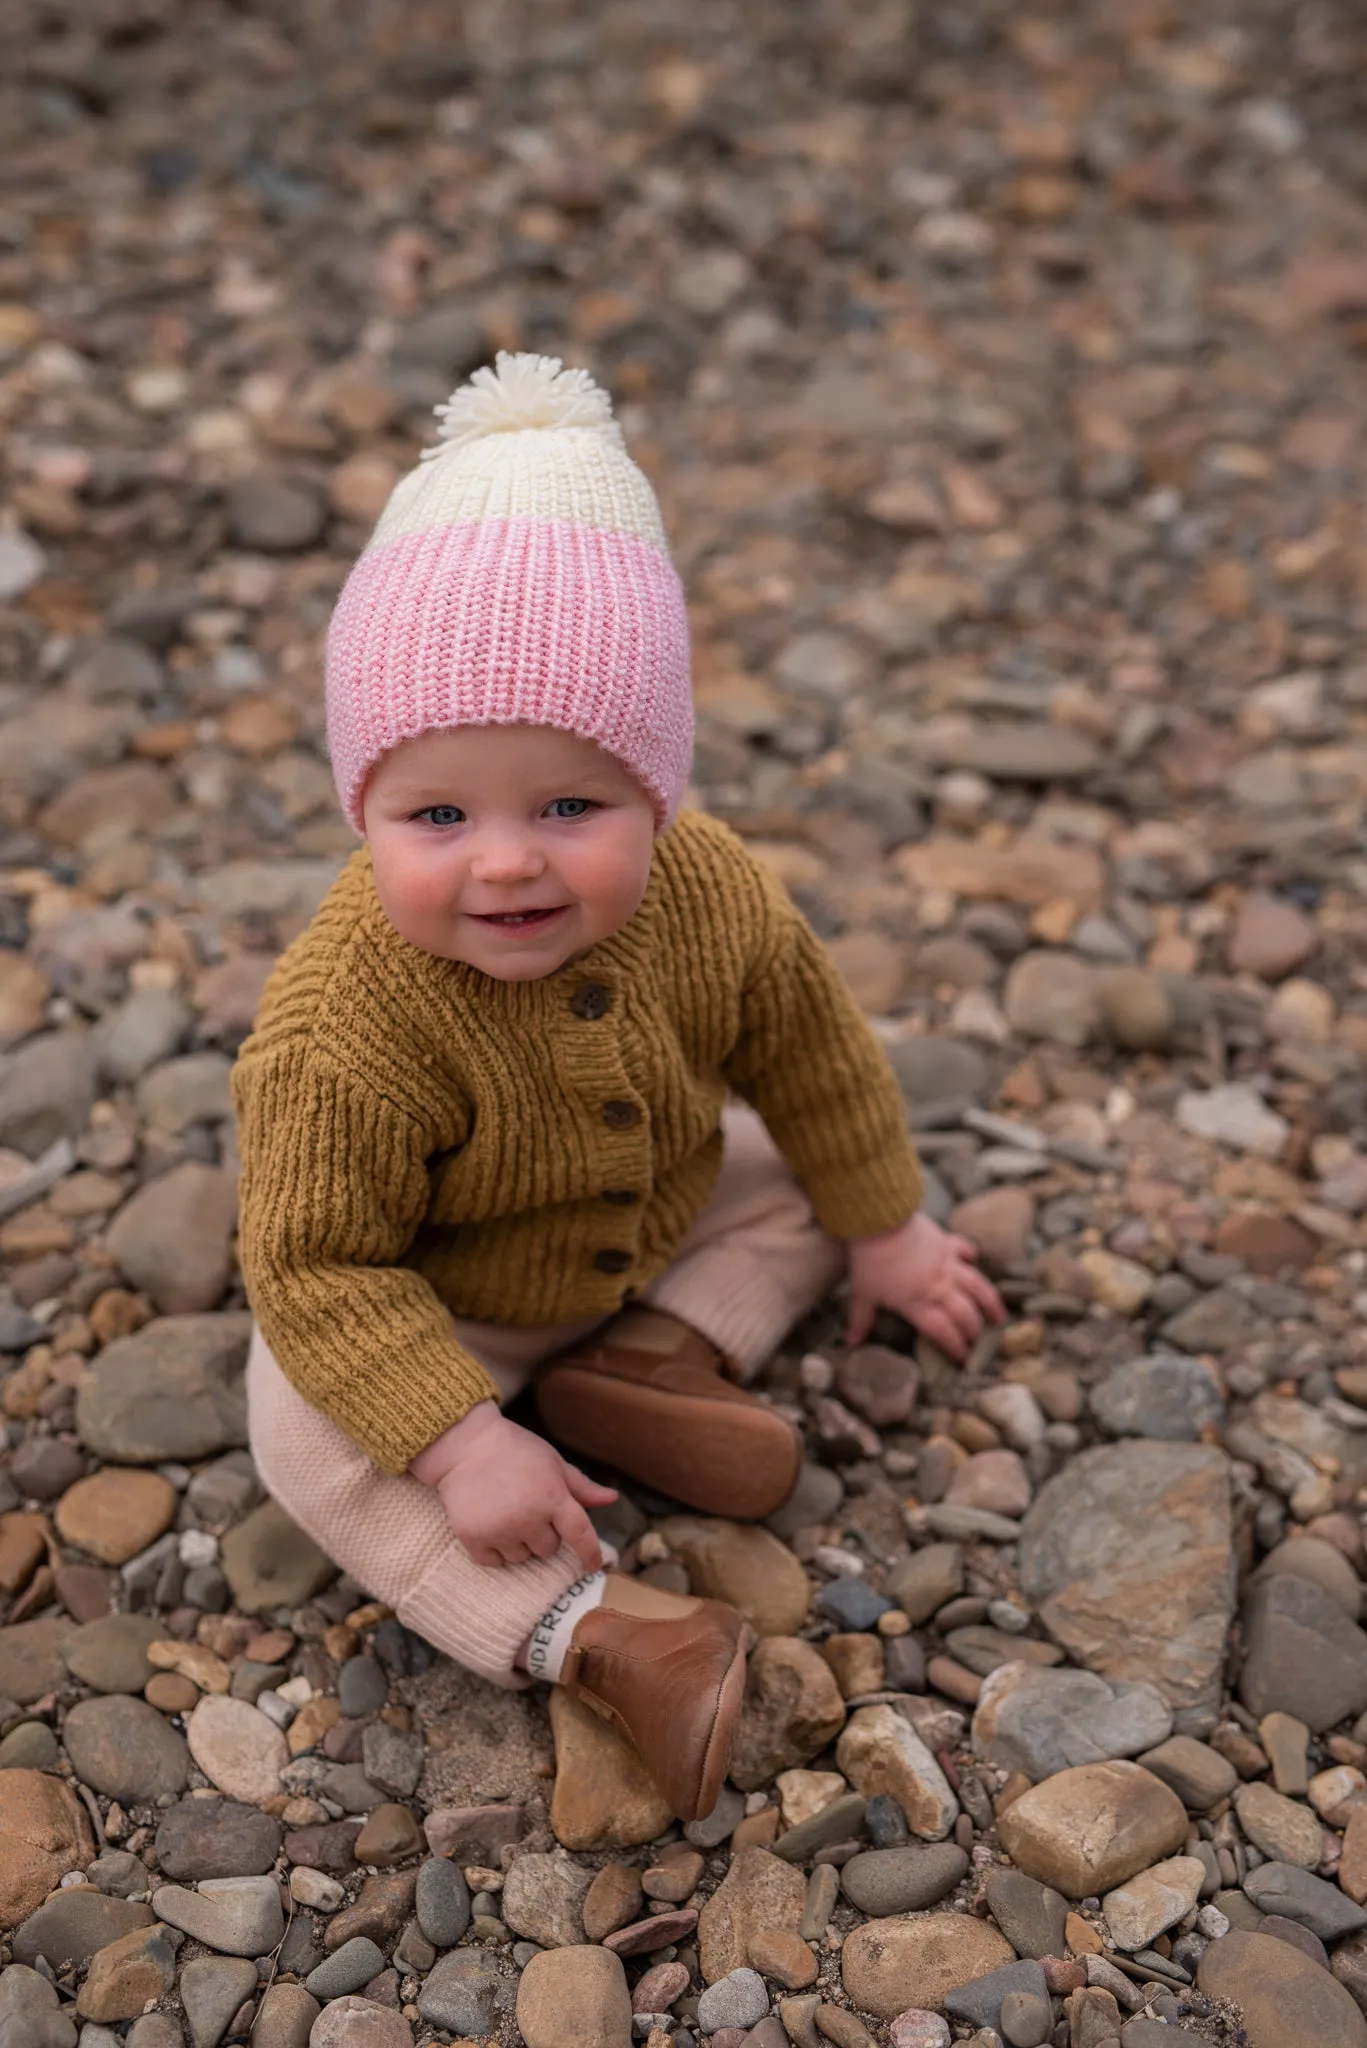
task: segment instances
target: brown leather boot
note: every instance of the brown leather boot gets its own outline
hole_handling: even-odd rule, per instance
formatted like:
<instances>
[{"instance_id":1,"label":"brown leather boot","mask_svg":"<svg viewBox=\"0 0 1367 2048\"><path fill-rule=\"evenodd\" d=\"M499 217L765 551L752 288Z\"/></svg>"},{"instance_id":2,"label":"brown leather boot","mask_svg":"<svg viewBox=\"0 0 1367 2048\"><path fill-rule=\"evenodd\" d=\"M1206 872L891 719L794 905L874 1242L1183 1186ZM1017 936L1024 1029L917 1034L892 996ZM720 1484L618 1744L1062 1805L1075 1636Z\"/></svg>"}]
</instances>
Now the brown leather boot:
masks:
<instances>
[{"instance_id":1,"label":"brown leather boot","mask_svg":"<svg viewBox=\"0 0 1367 2048\"><path fill-rule=\"evenodd\" d=\"M724 1603L677 1595L610 1573L604 1603L580 1617L558 1681L627 1737L679 1820L688 1821L710 1813L717 1803L730 1760L745 1684L747 1652L755 1636L739 1612Z\"/></svg>"},{"instance_id":2,"label":"brown leather boot","mask_svg":"<svg viewBox=\"0 0 1367 2048\"><path fill-rule=\"evenodd\" d=\"M723 1376L721 1356L709 1341L674 1317L649 1309L629 1309L589 1339L552 1359L537 1378L536 1397L540 1418L556 1440L578 1454L596 1459L695 1509L734 1520L763 1519L784 1502L797 1481L802 1455L798 1433L773 1409Z\"/></svg>"}]
</instances>

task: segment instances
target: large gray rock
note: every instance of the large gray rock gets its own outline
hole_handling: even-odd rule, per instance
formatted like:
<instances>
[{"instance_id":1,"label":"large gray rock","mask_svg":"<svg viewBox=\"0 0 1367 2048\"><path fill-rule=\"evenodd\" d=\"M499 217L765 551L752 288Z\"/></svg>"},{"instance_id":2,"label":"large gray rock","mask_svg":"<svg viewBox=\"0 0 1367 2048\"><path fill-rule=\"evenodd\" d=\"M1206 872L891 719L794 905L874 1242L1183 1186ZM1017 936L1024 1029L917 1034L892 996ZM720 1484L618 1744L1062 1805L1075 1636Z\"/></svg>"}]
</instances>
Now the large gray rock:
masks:
<instances>
[{"instance_id":1,"label":"large gray rock","mask_svg":"<svg viewBox=\"0 0 1367 2048\"><path fill-rule=\"evenodd\" d=\"M1199 1441L1205 1428L1222 1422L1225 1406L1211 1376L1196 1359L1174 1352L1160 1352L1119 1365L1092 1391L1090 1403L1093 1414L1107 1435L1177 1441Z\"/></svg>"},{"instance_id":2,"label":"large gray rock","mask_svg":"<svg viewBox=\"0 0 1367 2048\"><path fill-rule=\"evenodd\" d=\"M1317 1584L1285 1574L1255 1586L1243 1608L1243 1627L1246 1655L1239 1682L1240 1699L1259 1718L1275 1710L1291 1714L1318 1733L1367 1708L1367 1636Z\"/></svg>"},{"instance_id":3,"label":"large gray rock","mask_svg":"<svg viewBox=\"0 0 1367 2048\"><path fill-rule=\"evenodd\" d=\"M164 1315L177 1315L209 1310L219 1301L233 1270L232 1240L237 1218L237 1188L233 1176L223 1169L190 1158L142 1186L120 1210L106 1232L107 1248L132 1286L147 1294Z\"/></svg>"},{"instance_id":4,"label":"large gray rock","mask_svg":"<svg viewBox=\"0 0 1367 2048\"><path fill-rule=\"evenodd\" d=\"M1135 1756L1165 1740L1172 1730L1172 1711L1161 1694L1150 1683L1107 1682L1092 1673L1013 1662L998 1667L984 1681L971 1731L976 1755L1006 1770L1020 1770L1037 1782L1069 1766Z\"/></svg>"},{"instance_id":5,"label":"large gray rock","mask_svg":"<svg viewBox=\"0 0 1367 2048\"><path fill-rule=\"evenodd\" d=\"M1234 1602L1235 1571L1228 1462L1221 1451L1203 1446L1135 1440L1085 1451L1042 1489L1024 1522L1020 1548L1020 1578L1023 1591L1049 1632L1074 1661L1110 1680L1150 1681L1168 1701L1179 1733L1209 1733L1217 1714L1226 1637Z\"/></svg>"},{"instance_id":6,"label":"large gray rock","mask_svg":"<svg viewBox=\"0 0 1367 2048\"><path fill-rule=\"evenodd\" d=\"M171 1460L194 1461L247 1442L245 1394L242 1377L252 1322L247 1312L164 1317L109 1345L82 1377L76 1396L76 1426L83 1443L98 1456L124 1464L153 1464Z\"/></svg>"}]
</instances>

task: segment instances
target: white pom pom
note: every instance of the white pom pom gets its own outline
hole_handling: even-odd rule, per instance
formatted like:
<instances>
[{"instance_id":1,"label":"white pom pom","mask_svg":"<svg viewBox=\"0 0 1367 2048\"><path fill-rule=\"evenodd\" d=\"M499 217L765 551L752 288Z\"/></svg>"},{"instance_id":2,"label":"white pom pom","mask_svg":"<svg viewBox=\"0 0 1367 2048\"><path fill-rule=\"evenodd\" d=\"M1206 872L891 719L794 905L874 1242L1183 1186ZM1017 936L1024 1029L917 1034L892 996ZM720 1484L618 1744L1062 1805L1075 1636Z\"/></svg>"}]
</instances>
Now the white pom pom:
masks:
<instances>
[{"instance_id":1,"label":"white pom pom","mask_svg":"<svg viewBox=\"0 0 1367 2048\"><path fill-rule=\"evenodd\" d=\"M594 430L621 444L621 430L612 415L610 398L583 368L566 369L559 358L499 351L494 367L483 366L444 403L434 408L440 422L438 444L422 452L425 460L492 435L522 431L576 428Z\"/></svg>"}]
</instances>

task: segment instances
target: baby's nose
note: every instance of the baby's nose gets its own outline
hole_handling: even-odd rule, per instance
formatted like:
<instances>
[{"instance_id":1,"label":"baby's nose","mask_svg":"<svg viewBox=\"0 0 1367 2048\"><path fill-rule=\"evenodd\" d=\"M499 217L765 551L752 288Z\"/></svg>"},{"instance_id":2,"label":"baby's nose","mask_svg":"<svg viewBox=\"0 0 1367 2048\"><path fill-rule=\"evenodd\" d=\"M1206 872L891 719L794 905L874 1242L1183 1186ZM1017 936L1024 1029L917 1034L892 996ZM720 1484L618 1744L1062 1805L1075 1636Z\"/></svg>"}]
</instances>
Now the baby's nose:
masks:
<instances>
[{"instance_id":1,"label":"baby's nose","mask_svg":"<svg viewBox=\"0 0 1367 2048\"><path fill-rule=\"evenodd\" d=\"M529 878L539 874L544 866L544 860L533 838L523 833L493 832L479 835L471 855L471 871L478 880L503 881Z\"/></svg>"}]
</instances>

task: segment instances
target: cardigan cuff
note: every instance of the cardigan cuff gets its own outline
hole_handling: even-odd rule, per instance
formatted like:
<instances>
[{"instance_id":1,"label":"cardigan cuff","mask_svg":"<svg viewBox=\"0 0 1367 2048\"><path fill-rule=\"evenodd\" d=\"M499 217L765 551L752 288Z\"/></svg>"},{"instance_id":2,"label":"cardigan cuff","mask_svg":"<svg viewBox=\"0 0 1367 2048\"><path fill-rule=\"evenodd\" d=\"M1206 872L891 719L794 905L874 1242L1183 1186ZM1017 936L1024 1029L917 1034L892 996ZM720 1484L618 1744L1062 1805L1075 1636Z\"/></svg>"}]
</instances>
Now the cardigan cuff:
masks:
<instances>
[{"instance_id":1,"label":"cardigan cuff","mask_svg":"<svg viewBox=\"0 0 1367 2048\"><path fill-rule=\"evenodd\" d=\"M822 1228L833 1237L846 1240L880 1235L901 1227L920 1209L924 1193L921 1171L914 1151L908 1143L857 1165L801 1169L797 1172Z\"/></svg>"}]
</instances>

